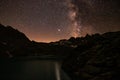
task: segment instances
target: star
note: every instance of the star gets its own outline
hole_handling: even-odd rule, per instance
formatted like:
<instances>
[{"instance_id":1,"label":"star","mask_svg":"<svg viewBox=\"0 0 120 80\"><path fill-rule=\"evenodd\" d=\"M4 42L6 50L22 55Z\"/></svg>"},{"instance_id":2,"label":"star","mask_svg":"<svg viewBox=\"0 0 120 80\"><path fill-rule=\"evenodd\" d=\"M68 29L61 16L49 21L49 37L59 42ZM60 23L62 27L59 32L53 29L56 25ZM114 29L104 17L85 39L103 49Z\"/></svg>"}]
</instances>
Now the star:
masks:
<instances>
[{"instance_id":1,"label":"star","mask_svg":"<svg viewBox=\"0 0 120 80\"><path fill-rule=\"evenodd\" d=\"M58 32L62 31L60 30L62 29L57 29Z\"/></svg>"}]
</instances>

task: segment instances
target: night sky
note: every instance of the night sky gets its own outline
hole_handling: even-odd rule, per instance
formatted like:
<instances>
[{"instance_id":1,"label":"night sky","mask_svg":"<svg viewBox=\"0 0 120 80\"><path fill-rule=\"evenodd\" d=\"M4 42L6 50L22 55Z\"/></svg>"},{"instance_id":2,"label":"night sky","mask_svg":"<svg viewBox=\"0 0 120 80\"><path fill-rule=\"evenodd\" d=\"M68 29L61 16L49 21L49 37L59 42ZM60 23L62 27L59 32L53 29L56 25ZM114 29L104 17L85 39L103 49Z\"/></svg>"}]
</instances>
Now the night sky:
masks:
<instances>
[{"instance_id":1,"label":"night sky","mask_svg":"<svg viewBox=\"0 0 120 80\"><path fill-rule=\"evenodd\" d=\"M116 31L120 30L120 4L119 0L0 0L0 23L4 25L9 25L17 29L26 34L29 38L29 39L41 42L47 42L70 38L72 36L76 37L83 36L87 34L100 33L102 33L110 31Z\"/></svg>"}]
</instances>

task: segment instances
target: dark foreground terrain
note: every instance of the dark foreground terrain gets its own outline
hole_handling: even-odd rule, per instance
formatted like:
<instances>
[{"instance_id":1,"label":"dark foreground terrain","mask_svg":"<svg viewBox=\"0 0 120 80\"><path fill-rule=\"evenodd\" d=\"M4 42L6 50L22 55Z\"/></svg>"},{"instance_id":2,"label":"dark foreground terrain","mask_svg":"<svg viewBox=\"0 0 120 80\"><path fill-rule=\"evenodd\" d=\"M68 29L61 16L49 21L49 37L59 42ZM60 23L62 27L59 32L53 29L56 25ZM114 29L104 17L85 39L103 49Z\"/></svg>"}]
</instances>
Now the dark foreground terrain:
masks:
<instances>
[{"instance_id":1,"label":"dark foreground terrain","mask_svg":"<svg viewBox=\"0 0 120 80\"><path fill-rule=\"evenodd\" d=\"M76 42L78 45L71 53L68 58L65 59L63 63L63 69L70 75L73 80L120 80L120 48L120 32L111 32L100 35L98 34L96 34L91 36L87 35L86 37L80 39L80 37L77 43L77 39L73 39L73 42Z\"/></svg>"},{"instance_id":2,"label":"dark foreground terrain","mask_svg":"<svg viewBox=\"0 0 120 80\"><path fill-rule=\"evenodd\" d=\"M72 80L120 80L120 75L119 77L120 71L120 31L114 32L110 32L102 34L87 35L84 37L80 37L76 38L72 37L70 39L66 40L66 39L54 42L48 43L39 43L34 41L30 41L23 33L16 30L9 26L5 26L1 24L0 25L0 60L10 59L12 58L31 57L44 56L43 58L46 56L51 58L51 57L55 56L61 60L61 64L62 70L63 70L69 75ZM14 66L15 69L19 68L16 66ZM12 71L8 70L8 72L12 73ZM0 64L4 67L5 65ZM48 55L53 55L51 56Z\"/></svg>"}]
</instances>

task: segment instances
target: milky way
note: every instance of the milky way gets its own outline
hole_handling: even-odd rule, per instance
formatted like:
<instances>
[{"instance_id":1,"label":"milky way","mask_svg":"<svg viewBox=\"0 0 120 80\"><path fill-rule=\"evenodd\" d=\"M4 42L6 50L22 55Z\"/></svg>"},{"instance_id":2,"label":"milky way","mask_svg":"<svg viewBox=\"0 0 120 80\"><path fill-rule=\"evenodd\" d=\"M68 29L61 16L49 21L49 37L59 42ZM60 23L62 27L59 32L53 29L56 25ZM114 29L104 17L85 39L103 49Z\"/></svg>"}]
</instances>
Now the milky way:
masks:
<instances>
[{"instance_id":1,"label":"milky way","mask_svg":"<svg viewBox=\"0 0 120 80\"><path fill-rule=\"evenodd\" d=\"M62 39L66 39L72 37L72 36L76 37L83 36L87 34L100 33L102 33L110 31L116 31L120 30L120 7L119 3L120 4L118 0L0 0L0 22L1 24L13 26L15 28L23 32L32 40L46 42L54 41Z\"/></svg>"},{"instance_id":2,"label":"milky way","mask_svg":"<svg viewBox=\"0 0 120 80\"><path fill-rule=\"evenodd\" d=\"M117 0L71 0L71 4L73 4L77 10L78 10L76 14L77 14L76 17L78 18L76 18L78 22L82 23L80 24L82 28L81 29L80 31L81 35L91 34L96 33L102 33L112 31L116 31L120 30L120 22L119 24L120 18L120 2Z\"/></svg>"},{"instance_id":3,"label":"milky way","mask_svg":"<svg viewBox=\"0 0 120 80\"><path fill-rule=\"evenodd\" d=\"M76 5L75 6L71 0L65 0L67 1L67 5L69 10L68 15L71 22L71 27L70 25L71 32L71 36L75 37L79 37L80 35L80 31L82 27L80 24L81 21L79 20L78 22L77 17L78 9Z\"/></svg>"}]
</instances>

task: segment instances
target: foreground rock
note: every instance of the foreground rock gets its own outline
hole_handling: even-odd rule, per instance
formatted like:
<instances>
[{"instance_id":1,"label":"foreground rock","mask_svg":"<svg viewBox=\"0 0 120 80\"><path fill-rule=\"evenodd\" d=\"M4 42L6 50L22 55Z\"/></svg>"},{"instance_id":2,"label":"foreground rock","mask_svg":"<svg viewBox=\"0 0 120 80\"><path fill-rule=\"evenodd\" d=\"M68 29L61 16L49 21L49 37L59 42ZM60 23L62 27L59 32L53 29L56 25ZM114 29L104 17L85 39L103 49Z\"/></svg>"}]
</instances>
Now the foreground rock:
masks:
<instances>
[{"instance_id":1,"label":"foreground rock","mask_svg":"<svg viewBox=\"0 0 120 80\"><path fill-rule=\"evenodd\" d=\"M63 64L62 68L71 76L72 80L120 80L120 75L119 77L120 71L120 32L110 32L102 35L94 35L90 36L88 35L84 38L81 39L82 43L79 43L78 47L74 49L70 56L63 62Z\"/></svg>"}]
</instances>

